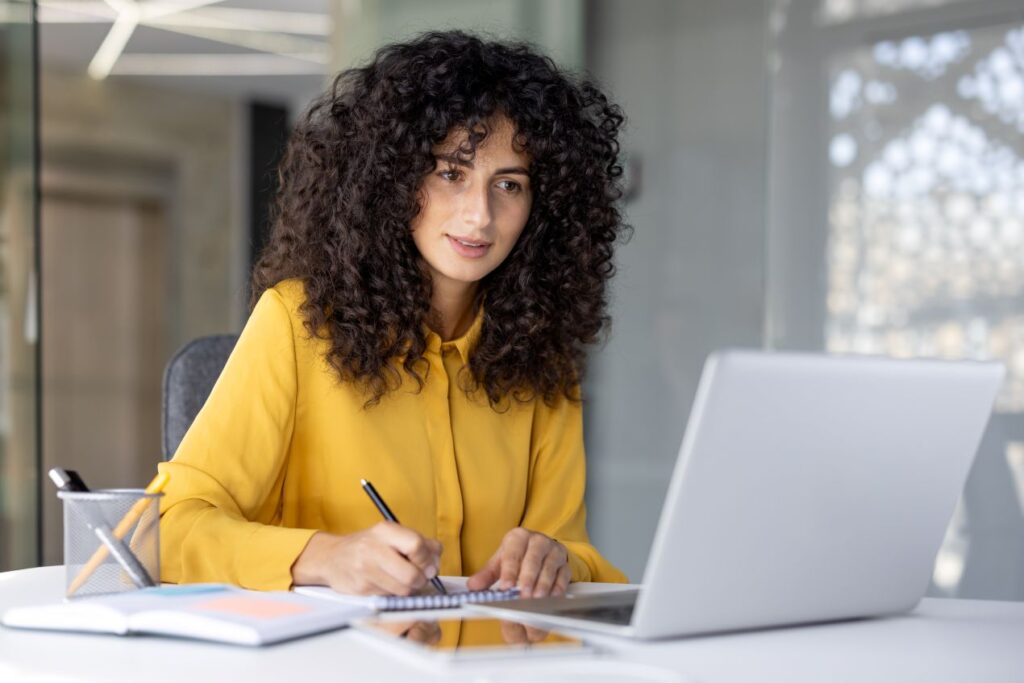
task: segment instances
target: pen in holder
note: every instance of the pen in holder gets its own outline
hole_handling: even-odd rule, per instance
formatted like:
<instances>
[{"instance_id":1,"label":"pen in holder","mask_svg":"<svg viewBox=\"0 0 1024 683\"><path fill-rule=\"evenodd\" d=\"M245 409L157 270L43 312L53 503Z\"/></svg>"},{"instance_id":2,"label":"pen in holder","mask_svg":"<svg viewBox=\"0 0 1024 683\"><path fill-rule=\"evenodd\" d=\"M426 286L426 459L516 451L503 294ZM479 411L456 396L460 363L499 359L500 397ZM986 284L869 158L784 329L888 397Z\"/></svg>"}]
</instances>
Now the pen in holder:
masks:
<instances>
[{"instance_id":1,"label":"pen in holder","mask_svg":"<svg viewBox=\"0 0 1024 683\"><path fill-rule=\"evenodd\" d=\"M153 585L159 580L159 493L148 493L140 489L116 489L84 492L64 491L57 492L64 504L64 557L66 572L66 596L73 597L120 592Z\"/></svg>"}]
</instances>

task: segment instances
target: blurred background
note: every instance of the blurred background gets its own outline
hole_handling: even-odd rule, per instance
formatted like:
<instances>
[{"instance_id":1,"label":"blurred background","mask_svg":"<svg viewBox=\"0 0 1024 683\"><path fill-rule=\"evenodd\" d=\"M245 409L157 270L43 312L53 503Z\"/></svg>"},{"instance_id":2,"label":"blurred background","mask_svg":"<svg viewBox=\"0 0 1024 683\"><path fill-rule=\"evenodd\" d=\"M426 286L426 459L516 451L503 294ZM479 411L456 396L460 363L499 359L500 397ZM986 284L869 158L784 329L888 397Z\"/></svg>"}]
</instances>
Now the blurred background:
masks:
<instances>
[{"instance_id":1,"label":"blurred background","mask_svg":"<svg viewBox=\"0 0 1024 683\"><path fill-rule=\"evenodd\" d=\"M336 71L364 62L379 45L429 29L458 27L534 42L563 66L599 80L628 115L622 150L629 184L624 209L636 235L619 250L611 338L594 352L586 392L590 533L606 555L639 582L704 358L713 349L728 346L1002 360L1010 372L935 568L931 594L1024 600L1024 9L1018 0L595 0L0 0L0 570L61 562L60 507L40 474L55 463L82 471L94 486L141 486L160 457L160 383L164 364L179 346L199 335L239 331L247 316L247 271L265 238L274 167L291 124Z\"/></svg>"}]
</instances>

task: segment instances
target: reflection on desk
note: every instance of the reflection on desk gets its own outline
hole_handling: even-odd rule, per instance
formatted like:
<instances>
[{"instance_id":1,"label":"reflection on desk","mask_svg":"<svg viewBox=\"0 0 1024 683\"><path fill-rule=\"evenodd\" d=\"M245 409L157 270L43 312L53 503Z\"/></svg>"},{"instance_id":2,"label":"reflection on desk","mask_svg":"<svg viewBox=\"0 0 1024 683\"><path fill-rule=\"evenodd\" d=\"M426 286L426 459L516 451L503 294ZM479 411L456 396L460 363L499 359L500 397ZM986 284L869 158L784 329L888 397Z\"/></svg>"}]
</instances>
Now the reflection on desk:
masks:
<instances>
[{"instance_id":1,"label":"reflection on desk","mask_svg":"<svg viewBox=\"0 0 1024 683\"><path fill-rule=\"evenodd\" d=\"M477 616L473 618L394 620L380 620L375 622L378 629L398 637L447 650L463 647L486 647L505 644L526 645L544 642L553 643L573 642L579 640L555 632L514 622Z\"/></svg>"},{"instance_id":2,"label":"reflection on desk","mask_svg":"<svg viewBox=\"0 0 1024 683\"><path fill-rule=\"evenodd\" d=\"M488 683L570 681L693 680L708 683L751 681L862 683L866 681L993 682L1020 683L1024 678L1024 603L925 599L917 609L905 616L648 643L629 642L608 637L587 636L608 653L596 660L580 657L467 665L455 675L445 671L429 672L402 659L386 657L349 629L258 650L160 638L135 638L23 632L0 628L0 681L51 680L151 683L217 680L249 683L330 680L389 682L484 681ZM46 567L0 574L0 610L57 599L63 594L63 567ZM605 586L583 586L581 590L606 590ZM456 616L461 610L445 610L443 616Z\"/></svg>"},{"instance_id":3,"label":"reflection on desk","mask_svg":"<svg viewBox=\"0 0 1024 683\"><path fill-rule=\"evenodd\" d=\"M414 619L403 621L375 618L356 621L353 626L358 634L366 636L371 643L382 648L386 655L407 655L417 663L435 666L477 664L483 661L505 659L521 660L539 657L593 657L598 651L587 641L580 637L542 629L482 615L452 617L447 616L436 619Z\"/></svg>"}]
</instances>

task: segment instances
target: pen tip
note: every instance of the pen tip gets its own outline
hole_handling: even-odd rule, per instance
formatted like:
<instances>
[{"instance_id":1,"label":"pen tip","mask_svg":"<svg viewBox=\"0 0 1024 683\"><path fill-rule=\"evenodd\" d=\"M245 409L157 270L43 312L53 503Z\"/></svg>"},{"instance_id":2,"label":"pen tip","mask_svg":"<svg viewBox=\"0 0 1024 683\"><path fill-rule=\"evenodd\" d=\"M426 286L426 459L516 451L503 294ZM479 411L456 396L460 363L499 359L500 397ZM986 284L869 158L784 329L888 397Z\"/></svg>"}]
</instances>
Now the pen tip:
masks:
<instances>
[{"instance_id":1,"label":"pen tip","mask_svg":"<svg viewBox=\"0 0 1024 683\"><path fill-rule=\"evenodd\" d=\"M362 486L366 486L367 485L367 481L365 479L361 479L360 482Z\"/></svg>"}]
</instances>

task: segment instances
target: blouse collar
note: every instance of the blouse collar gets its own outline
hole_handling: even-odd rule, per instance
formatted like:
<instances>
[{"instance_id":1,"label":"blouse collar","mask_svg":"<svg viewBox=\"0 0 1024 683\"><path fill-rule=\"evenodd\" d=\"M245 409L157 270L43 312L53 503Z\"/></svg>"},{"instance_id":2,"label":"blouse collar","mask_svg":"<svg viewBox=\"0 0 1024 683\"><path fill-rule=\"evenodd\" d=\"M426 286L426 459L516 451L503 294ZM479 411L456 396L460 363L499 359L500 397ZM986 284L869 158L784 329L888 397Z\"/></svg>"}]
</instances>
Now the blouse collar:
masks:
<instances>
[{"instance_id":1,"label":"blouse collar","mask_svg":"<svg viewBox=\"0 0 1024 683\"><path fill-rule=\"evenodd\" d=\"M434 329L426 327L426 338L428 350L441 354L453 348L457 350L464 364L468 364L470 353L480 337L482 328L484 313L483 306L480 304L473 321L467 331L462 336L444 342Z\"/></svg>"}]
</instances>

